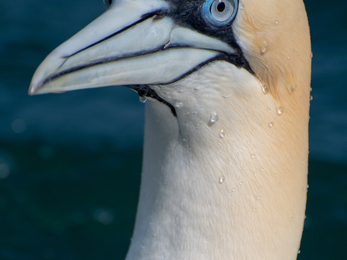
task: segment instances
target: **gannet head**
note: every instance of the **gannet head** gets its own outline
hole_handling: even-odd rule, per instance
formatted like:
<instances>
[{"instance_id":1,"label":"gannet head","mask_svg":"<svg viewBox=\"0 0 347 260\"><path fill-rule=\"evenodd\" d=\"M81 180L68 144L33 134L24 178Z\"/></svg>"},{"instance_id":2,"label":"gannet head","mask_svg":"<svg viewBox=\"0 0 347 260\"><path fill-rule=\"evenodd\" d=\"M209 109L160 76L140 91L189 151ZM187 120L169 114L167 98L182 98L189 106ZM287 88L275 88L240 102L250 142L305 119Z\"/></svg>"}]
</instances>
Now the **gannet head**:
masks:
<instances>
[{"instance_id":1,"label":"gannet head","mask_svg":"<svg viewBox=\"0 0 347 260\"><path fill-rule=\"evenodd\" d=\"M156 249L165 250L167 245L174 251L176 245L183 257L172 258L197 258L192 250L188 255L185 250L195 249L185 244L186 239L200 231L201 239L210 234L216 244L211 250L199 247L212 255L206 259L220 258L225 259L231 255L236 259L294 259L299 247L305 211L307 175L308 123L311 59L310 38L306 13L302 0L281 1L269 0L118 0L113 2L104 14L51 53L38 68L31 82L29 94L56 93L73 90L116 85L127 86L150 101L146 107L146 123L143 171L143 182L132 250L128 254L144 256L143 250L153 247L152 254ZM171 232L168 219L178 213L169 211L172 203L178 207L187 203L187 216L180 216L181 226L186 228L186 232ZM170 181L158 186L159 175L167 176ZM228 192L227 188L239 187L243 186L238 193ZM194 218L193 214L203 215L203 220L188 222ZM159 208L155 195L166 202ZM158 224L158 230L151 226L154 217ZM204 223L209 227L212 222L215 229L204 229ZM225 190L218 189L220 182L226 186ZM238 242L223 245L232 238ZM233 213L233 205L238 209L238 214ZM225 252L217 257L212 252ZM210 214L211 204L216 211ZM265 172L258 179L258 172ZM153 236L161 231L162 236ZM272 258L267 252L273 252Z\"/></svg>"},{"instance_id":2,"label":"gannet head","mask_svg":"<svg viewBox=\"0 0 347 260\"><path fill-rule=\"evenodd\" d=\"M294 0L298 3L258 0L197 0L191 1L169 0L135 0L119 0L112 3L104 14L55 50L41 63L32 80L29 94L38 94L54 92L58 93L71 90L117 85L125 85L137 91L139 95L155 99L168 106L176 117L175 103L183 102L185 95L170 101L170 96L176 89L169 87L205 67L204 73L214 75L223 81L223 73L233 74L223 69L230 66L250 75L262 85L264 92L270 92L275 99L279 99L303 80L309 81L310 75L309 68L311 58L306 56L310 51L310 43L306 16L302 1ZM230 76L227 80L238 81ZM299 80L296 75L304 75ZM154 88L150 86L162 86Z\"/></svg>"},{"instance_id":3,"label":"gannet head","mask_svg":"<svg viewBox=\"0 0 347 260\"><path fill-rule=\"evenodd\" d=\"M268 114L267 111L287 112L283 127L277 133L289 131L287 125L307 128L311 63L310 37L306 13L302 0L285 1L265 0L119 0L111 2L106 12L70 39L57 48L44 60L35 73L30 86L29 94L58 93L73 90L118 85L126 86L138 92L140 96L147 97L163 125L179 124L181 135L185 129L193 133L195 128L189 127L203 124L208 127L215 114L224 117L229 124L221 125L221 130L239 125L241 131L248 131L256 125L272 125L276 120L273 114Z\"/></svg>"}]
</instances>

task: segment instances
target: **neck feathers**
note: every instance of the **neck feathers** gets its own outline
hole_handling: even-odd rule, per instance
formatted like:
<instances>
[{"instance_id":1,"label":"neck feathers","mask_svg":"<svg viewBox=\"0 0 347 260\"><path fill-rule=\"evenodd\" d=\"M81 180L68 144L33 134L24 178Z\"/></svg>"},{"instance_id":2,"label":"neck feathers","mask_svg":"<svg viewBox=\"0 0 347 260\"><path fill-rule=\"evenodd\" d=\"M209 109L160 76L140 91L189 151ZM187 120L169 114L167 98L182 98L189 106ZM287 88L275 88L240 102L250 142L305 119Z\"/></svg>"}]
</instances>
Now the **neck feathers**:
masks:
<instances>
[{"instance_id":1,"label":"neck feathers","mask_svg":"<svg viewBox=\"0 0 347 260\"><path fill-rule=\"evenodd\" d=\"M177 118L173 117L169 108L155 101L148 100L146 111L144 157L141 190L136 223L133 239L128 255L127 260L188 259L250 259L291 260L295 259L299 248L305 213L307 177L307 120L303 123L291 117L297 113L285 110L280 115L277 110L279 103L271 94L266 95L262 92L259 80L245 70L237 68L225 62L215 62L205 67L175 85L167 86L158 86L155 90L160 96L164 96L173 104L181 104L177 107ZM211 116L217 114L219 119L212 123Z\"/></svg>"},{"instance_id":2,"label":"neck feathers","mask_svg":"<svg viewBox=\"0 0 347 260\"><path fill-rule=\"evenodd\" d=\"M305 10L301 0L281 1L249 0L240 2L239 14L232 26L238 42L256 76L223 61L211 62L189 76L173 84L153 87L157 94L176 107L177 118L173 117L168 107L150 99L146 106L144 158L140 198L133 240L127 256L127 260L192 259L295 260L299 249L305 214L307 183L308 132L311 55L309 29Z\"/></svg>"}]
</instances>

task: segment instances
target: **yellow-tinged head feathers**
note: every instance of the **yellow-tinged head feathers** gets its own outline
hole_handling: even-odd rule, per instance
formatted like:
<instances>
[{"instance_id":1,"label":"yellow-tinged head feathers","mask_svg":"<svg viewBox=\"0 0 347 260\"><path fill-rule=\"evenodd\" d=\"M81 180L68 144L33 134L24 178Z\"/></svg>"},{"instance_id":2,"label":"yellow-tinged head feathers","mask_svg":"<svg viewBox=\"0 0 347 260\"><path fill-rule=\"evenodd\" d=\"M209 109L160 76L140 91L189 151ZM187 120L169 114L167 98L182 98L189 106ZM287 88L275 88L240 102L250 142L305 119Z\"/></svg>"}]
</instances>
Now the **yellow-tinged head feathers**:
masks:
<instances>
[{"instance_id":1,"label":"yellow-tinged head feathers","mask_svg":"<svg viewBox=\"0 0 347 260\"><path fill-rule=\"evenodd\" d=\"M271 0L241 0L239 13L233 27L236 34L238 43L240 44L249 63L261 82L269 88L269 92L277 99L283 99L285 94L291 94L296 87L306 86L310 86L311 64L311 47L309 31L309 27L304 5L302 0L285 0L281 1Z\"/></svg>"}]
</instances>

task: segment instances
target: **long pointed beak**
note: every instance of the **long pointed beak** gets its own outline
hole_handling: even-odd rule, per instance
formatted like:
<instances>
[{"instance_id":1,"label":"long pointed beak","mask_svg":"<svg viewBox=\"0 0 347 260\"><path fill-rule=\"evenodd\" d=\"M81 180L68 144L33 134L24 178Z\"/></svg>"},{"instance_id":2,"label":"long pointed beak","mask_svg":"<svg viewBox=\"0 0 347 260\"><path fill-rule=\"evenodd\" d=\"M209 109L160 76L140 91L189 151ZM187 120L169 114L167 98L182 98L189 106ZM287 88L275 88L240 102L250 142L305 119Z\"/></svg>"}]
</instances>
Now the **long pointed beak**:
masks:
<instances>
[{"instance_id":1,"label":"long pointed beak","mask_svg":"<svg viewBox=\"0 0 347 260\"><path fill-rule=\"evenodd\" d=\"M221 55L232 55L237 52L226 43L214 38L206 36L190 29L176 25L173 19L168 15L170 7L166 1L155 0L130 2L125 0L114 3L104 14L55 50L44 60L35 73L30 86L29 94L56 93L72 90L117 85L139 85L166 84L176 81L207 62L216 58Z\"/></svg>"}]
</instances>

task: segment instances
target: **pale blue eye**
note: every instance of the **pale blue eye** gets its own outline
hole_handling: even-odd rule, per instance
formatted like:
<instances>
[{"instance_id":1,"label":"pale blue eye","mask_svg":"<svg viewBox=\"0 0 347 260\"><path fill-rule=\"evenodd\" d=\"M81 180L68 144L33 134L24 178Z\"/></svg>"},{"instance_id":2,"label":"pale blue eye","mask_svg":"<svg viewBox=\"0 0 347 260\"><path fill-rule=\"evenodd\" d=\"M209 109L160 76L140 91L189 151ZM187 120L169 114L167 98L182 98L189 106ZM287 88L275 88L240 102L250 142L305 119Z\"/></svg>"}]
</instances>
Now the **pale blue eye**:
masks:
<instances>
[{"instance_id":1,"label":"pale blue eye","mask_svg":"<svg viewBox=\"0 0 347 260\"><path fill-rule=\"evenodd\" d=\"M202 9L203 17L210 23L216 26L222 26L227 24L235 18L237 12L238 6L238 0L207 0L204 4Z\"/></svg>"}]
</instances>

